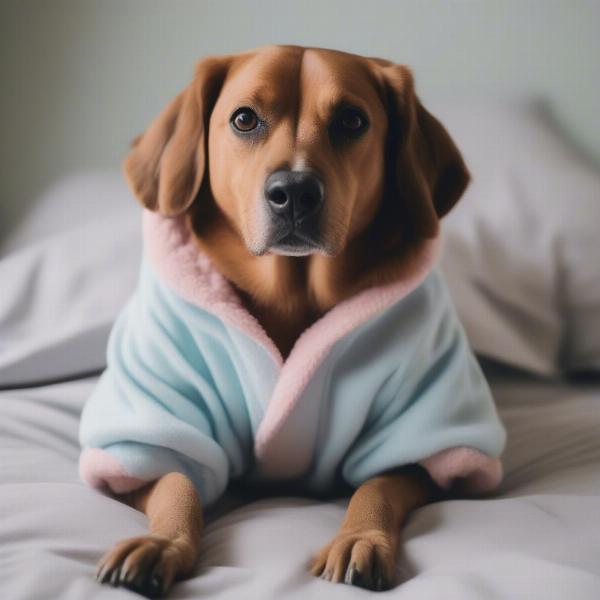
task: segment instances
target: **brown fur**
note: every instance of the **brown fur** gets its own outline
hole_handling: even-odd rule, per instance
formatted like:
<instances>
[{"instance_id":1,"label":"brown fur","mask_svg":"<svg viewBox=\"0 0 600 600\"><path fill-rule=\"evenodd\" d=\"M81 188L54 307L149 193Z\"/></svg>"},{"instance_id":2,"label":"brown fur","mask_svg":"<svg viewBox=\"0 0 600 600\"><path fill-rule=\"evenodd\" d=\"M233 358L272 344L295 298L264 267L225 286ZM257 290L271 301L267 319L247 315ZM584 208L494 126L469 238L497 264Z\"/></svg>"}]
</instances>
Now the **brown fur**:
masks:
<instances>
[{"instance_id":1,"label":"brown fur","mask_svg":"<svg viewBox=\"0 0 600 600\"><path fill-rule=\"evenodd\" d=\"M124 164L125 174L137 198L145 206L169 216L185 214L199 246L232 284L286 357L300 333L337 303L369 287L406 277L423 242L437 234L439 219L451 209L468 184L468 174L461 156L445 129L422 105L415 94L412 75L406 67L383 60L318 49L280 46L263 48L239 55L207 58L199 63L194 80L177 96L136 141ZM354 495L338 537L318 554L311 571L328 579L380 589L391 584L401 525L409 511L431 499L435 488L423 471L410 467L367 481ZM123 543L107 555L100 564L101 579L119 581L128 575L143 590L153 572L160 574L165 591L176 576L190 574L198 551L201 512L197 495L184 475L169 474L125 500L149 515L151 536ZM326 192L325 251L298 257L270 253L261 236L260 207L265 180L274 170L295 167L298 163L321 174ZM368 118L369 128L360 138L340 147L331 141L328 126L334 110L342 101L359 107ZM231 133L230 114L242 106L250 106L266 118L269 133L252 144Z\"/></svg>"}]
</instances>

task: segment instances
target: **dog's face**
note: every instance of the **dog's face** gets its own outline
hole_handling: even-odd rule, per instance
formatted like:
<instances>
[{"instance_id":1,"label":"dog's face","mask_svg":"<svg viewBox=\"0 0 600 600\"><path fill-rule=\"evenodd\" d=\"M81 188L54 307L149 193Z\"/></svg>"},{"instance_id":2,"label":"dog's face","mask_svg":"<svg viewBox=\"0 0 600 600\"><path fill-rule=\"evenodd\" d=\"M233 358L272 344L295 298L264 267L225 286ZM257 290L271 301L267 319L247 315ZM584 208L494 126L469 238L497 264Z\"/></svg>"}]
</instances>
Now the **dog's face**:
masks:
<instances>
[{"instance_id":1,"label":"dog's face","mask_svg":"<svg viewBox=\"0 0 600 600\"><path fill-rule=\"evenodd\" d=\"M308 50L301 55L294 49L280 48L258 53L240 62L227 78L212 112L209 127L209 170L212 193L216 201L232 222L237 224L249 250L256 254L271 252L297 255L315 252L335 254L343 247L347 236L365 227L372 218L382 194L386 113L377 93L371 70L361 61L348 55Z\"/></svg>"},{"instance_id":2,"label":"dog's face","mask_svg":"<svg viewBox=\"0 0 600 600\"><path fill-rule=\"evenodd\" d=\"M348 242L369 227L379 214L382 229L398 237L430 237L436 234L438 220L460 198L469 178L460 154L441 124L423 108L414 94L411 74L404 66L334 51L286 47L269 47L236 56L207 58L198 65L195 80L167 107L136 142L125 164L125 173L137 197L147 207L171 216L184 212L195 202L213 201L255 256L270 253L298 256L318 252L332 257L342 252Z\"/></svg>"}]
</instances>

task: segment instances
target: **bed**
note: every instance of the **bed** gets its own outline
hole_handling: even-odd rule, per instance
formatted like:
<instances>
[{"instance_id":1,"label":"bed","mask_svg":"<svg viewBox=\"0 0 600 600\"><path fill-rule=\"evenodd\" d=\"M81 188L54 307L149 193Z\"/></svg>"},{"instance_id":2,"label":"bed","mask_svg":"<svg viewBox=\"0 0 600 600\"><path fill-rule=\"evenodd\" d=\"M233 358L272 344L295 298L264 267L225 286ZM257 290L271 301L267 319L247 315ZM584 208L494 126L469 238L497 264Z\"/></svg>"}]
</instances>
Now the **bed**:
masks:
<instances>
[{"instance_id":1,"label":"bed","mask_svg":"<svg viewBox=\"0 0 600 600\"><path fill-rule=\"evenodd\" d=\"M448 221L443 268L473 347L478 352L509 436L504 458L505 478L497 494L487 498L452 500L429 505L413 513L404 531L404 547L398 562L398 575L405 583L383 594L396 600L455 600L525 599L596 600L600 589L600 362L600 287L597 267L600 251L595 229L600 220L600 176L550 129L531 103L469 105L443 103L433 109L446 122L465 153L475 177L465 202ZM0 265L0 599L45 599L136 598L132 591L100 586L93 580L94 566L103 552L120 539L146 532L144 515L82 484L77 473L79 413L104 365L104 351L111 324L135 284L140 252L139 212L116 172L72 175L45 192L28 216L1 246ZM171 598L363 598L375 593L314 579L305 570L311 555L334 535L344 512L346 499L319 500L299 497L252 497L242 489L233 489L209 516L196 576L175 586Z\"/></svg>"}]
</instances>

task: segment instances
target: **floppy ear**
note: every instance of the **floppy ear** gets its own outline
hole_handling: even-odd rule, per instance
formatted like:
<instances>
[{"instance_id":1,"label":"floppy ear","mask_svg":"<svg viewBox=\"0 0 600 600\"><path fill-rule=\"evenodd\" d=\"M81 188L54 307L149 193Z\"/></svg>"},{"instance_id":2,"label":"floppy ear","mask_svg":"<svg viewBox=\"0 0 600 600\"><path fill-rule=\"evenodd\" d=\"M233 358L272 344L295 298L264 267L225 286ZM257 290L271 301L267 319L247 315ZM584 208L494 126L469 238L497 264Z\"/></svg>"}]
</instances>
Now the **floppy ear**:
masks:
<instances>
[{"instance_id":1,"label":"floppy ear","mask_svg":"<svg viewBox=\"0 0 600 600\"><path fill-rule=\"evenodd\" d=\"M229 63L228 57L210 57L203 60L197 65L195 78L152 122L145 132L132 141L132 149L123 164L125 176L136 198L148 209L161 212L164 216L177 216L190 206L198 194L205 170L208 122L212 109L224 80Z\"/></svg>"},{"instance_id":2,"label":"floppy ear","mask_svg":"<svg viewBox=\"0 0 600 600\"><path fill-rule=\"evenodd\" d=\"M403 205L403 213L410 218L411 228L418 237L433 237L437 234L439 221L461 197L469 182L469 174L459 150L442 124L424 108L415 94L412 74L406 66L387 63L383 70L387 94L389 127L387 151L393 191Z\"/></svg>"}]
</instances>

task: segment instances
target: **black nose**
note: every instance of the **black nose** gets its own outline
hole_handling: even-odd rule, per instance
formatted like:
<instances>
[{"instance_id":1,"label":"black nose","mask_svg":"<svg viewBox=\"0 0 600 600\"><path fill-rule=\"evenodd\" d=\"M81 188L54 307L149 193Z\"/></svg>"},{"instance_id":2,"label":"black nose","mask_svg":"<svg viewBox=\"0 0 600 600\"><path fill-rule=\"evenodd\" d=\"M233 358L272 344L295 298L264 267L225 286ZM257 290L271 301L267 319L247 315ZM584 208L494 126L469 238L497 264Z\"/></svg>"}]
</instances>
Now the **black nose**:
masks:
<instances>
[{"instance_id":1,"label":"black nose","mask_svg":"<svg viewBox=\"0 0 600 600\"><path fill-rule=\"evenodd\" d=\"M282 170L272 173L265 182L265 197L269 206L274 213L284 218L295 225L300 224L306 217L316 214L323 204L323 185L314 173L309 171L295 171Z\"/></svg>"}]
</instances>

